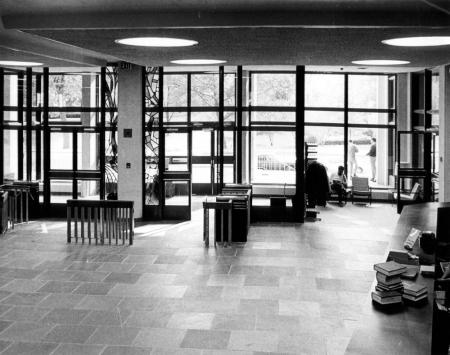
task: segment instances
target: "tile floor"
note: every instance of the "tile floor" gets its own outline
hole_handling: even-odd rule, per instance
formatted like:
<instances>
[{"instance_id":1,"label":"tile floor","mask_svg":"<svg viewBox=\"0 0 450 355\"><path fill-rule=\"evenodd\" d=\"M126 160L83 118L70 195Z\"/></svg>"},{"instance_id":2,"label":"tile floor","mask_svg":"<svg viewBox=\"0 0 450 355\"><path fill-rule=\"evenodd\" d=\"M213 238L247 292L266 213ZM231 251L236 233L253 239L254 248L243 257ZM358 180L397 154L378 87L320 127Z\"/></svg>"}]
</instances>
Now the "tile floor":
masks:
<instances>
[{"instance_id":1,"label":"tile floor","mask_svg":"<svg viewBox=\"0 0 450 355\"><path fill-rule=\"evenodd\" d=\"M397 219L393 205L375 204L371 207L347 205L344 209L331 205L322 211L320 221L296 225L292 224L252 225L247 245L237 245L230 248L204 248L202 242L201 211L193 212L193 221L174 224L149 224L136 227L135 243L132 247L67 245L65 235L65 221L37 221L18 226L0 239L0 354L101 354L105 355L160 354L244 355L251 354L344 354L350 342L355 350L368 335L359 325L374 317L369 295L374 276L372 265L382 259L388 247L389 235L393 230Z\"/></svg>"}]
</instances>

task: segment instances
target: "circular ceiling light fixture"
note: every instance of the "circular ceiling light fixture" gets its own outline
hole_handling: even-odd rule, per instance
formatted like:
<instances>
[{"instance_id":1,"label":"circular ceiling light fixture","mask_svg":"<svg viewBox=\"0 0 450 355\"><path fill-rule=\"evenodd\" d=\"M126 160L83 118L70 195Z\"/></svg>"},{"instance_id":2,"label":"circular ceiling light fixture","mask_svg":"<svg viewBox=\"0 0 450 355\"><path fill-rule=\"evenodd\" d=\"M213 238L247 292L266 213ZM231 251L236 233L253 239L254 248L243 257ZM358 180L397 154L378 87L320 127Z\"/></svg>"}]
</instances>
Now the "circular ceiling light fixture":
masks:
<instances>
[{"instance_id":1,"label":"circular ceiling light fixture","mask_svg":"<svg viewBox=\"0 0 450 355\"><path fill-rule=\"evenodd\" d=\"M440 46L445 45L450 45L450 36L421 36L417 37L411 37L397 38L382 40L382 43L389 45L395 46L414 47Z\"/></svg>"},{"instance_id":2,"label":"circular ceiling light fixture","mask_svg":"<svg viewBox=\"0 0 450 355\"><path fill-rule=\"evenodd\" d=\"M380 60L362 60L352 61L353 64L362 65L377 65L381 66L396 65L400 65L407 64L411 63L409 61L397 60L387 60L384 59Z\"/></svg>"},{"instance_id":3,"label":"circular ceiling light fixture","mask_svg":"<svg viewBox=\"0 0 450 355\"><path fill-rule=\"evenodd\" d=\"M198 43L197 41L185 39L165 37L135 37L131 38L116 39L115 42L120 44L133 46L152 47L184 47L197 45Z\"/></svg>"},{"instance_id":4,"label":"circular ceiling light fixture","mask_svg":"<svg viewBox=\"0 0 450 355\"><path fill-rule=\"evenodd\" d=\"M224 60L210 59L186 59L182 60L172 60L171 63L181 65L207 65L222 64L227 62Z\"/></svg>"},{"instance_id":5,"label":"circular ceiling light fixture","mask_svg":"<svg viewBox=\"0 0 450 355\"><path fill-rule=\"evenodd\" d=\"M11 66L30 67L39 66L43 65L43 63L35 62L21 61L8 60L4 61L0 61L0 66Z\"/></svg>"}]
</instances>

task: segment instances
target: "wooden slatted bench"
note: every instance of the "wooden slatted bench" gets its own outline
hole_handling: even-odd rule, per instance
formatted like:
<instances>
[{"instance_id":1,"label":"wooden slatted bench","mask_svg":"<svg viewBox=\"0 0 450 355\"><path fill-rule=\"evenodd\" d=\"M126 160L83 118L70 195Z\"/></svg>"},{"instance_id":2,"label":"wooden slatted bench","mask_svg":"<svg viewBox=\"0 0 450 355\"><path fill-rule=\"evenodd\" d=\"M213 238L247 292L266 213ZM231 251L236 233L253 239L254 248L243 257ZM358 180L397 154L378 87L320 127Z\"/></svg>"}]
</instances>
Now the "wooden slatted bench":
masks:
<instances>
[{"instance_id":1,"label":"wooden slatted bench","mask_svg":"<svg viewBox=\"0 0 450 355\"><path fill-rule=\"evenodd\" d=\"M87 241L90 245L93 241L97 244L125 244L126 240L131 246L133 243L134 229L134 202L120 200L116 201L108 200L67 200L67 242L70 244L73 238L77 244L79 239L83 244Z\"/></svg>"}]
</instances>

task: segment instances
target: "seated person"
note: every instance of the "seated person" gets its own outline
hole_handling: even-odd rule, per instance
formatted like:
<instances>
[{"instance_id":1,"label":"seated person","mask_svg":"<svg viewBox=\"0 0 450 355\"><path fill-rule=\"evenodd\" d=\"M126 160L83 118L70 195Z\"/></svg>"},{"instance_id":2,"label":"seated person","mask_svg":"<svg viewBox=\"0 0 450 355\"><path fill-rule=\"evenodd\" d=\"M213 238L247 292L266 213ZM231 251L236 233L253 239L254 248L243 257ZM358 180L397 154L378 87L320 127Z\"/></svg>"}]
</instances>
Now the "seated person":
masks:
<instances>
[{"instance_id":1,"label":"seated person","mask_svg":"<svg viewBox=\"0 0 450 355\"><path fill-rule=\"evenodd\" d=\"M331 190L338 195L338 197L339 205L342 206L342 200L346 193L347 181L347 179L344 173L344 167L339 165L337 173L333 173L330 177L331 183Z\"/></svg>"}]
</instances>

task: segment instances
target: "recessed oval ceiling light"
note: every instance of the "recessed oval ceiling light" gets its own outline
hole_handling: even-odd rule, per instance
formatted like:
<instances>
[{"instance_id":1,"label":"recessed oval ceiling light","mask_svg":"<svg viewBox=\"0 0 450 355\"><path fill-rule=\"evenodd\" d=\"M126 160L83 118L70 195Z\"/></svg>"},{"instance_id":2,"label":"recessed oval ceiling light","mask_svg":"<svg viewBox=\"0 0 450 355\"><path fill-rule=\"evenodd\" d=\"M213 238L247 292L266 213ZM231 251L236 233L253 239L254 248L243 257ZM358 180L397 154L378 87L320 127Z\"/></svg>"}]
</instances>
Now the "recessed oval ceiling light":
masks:
<instances>
[{"instance_id":1,"label":"recessed oval ceiling light","mask_svg":"<svg viewBox=\"0 0 450 355\"><path fill-rule=\"evenodd\" d=\"M362 65L378 65L382 66L389 65L398 65L407 64L411 63L409 61L397 60L359 60L355 61L352 61L353 64Z\"/></svg>"},{"instance_id":2,"label":"recessed oval ceiling light","mask_svg":"<svg viewBox=\"0 0 450 355\"><path fill-rule=\"evenodd\" d=\"M27 67L40 66L44 64L42 63L35 62L21 61L0 61L0 65L9 66L14 66Z\"/></svg>"},{"instance_id":3,"label":"recessed oval ceiling light","mask_svg":"<svg viewBox=\"0 0 450 355\"><path fill-rule=\"evenodd\" d=\"M412 37L396 38L384 40L381 42L388 45L396 46L417 47L433 46L450 45L450 36L425 36L421 37Z\"/></svg>"},{"instance_id":4,"label":"recessed oval ceiling light","mask_svg":"<svg viewBox=\"0 0 450 355\"><path fill-rule=\"evenodd\" d=\"M131 38L116 39L115 42L121 44L134 46L153 47L183 47L197 45L198 43L197 41L185 39L164 37L135 37Z\"/></svg>"},{"instance_id":5,"label":"recessed oval ceiling light","mask_svg":"<svg viewBox=\"0 0 450 355\"><path fill-rule=\"evenodd\" d=\"M173 60L170 62L174 64L185 65L209 65L226 63L226 61L224 60L210 59L186 59L182 60Z\"/></svg>"}]
</instances>

